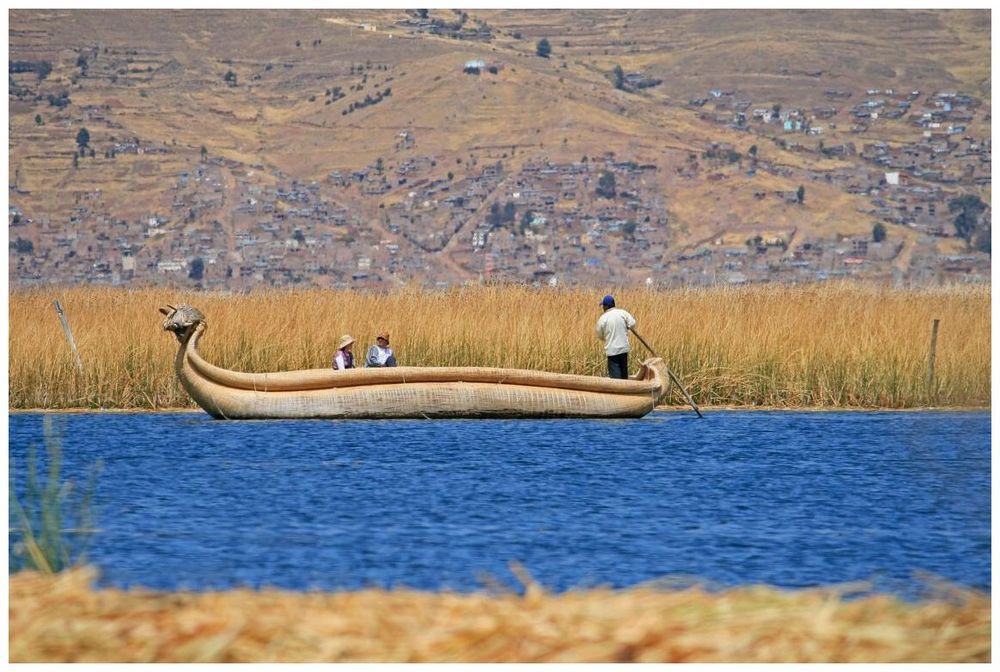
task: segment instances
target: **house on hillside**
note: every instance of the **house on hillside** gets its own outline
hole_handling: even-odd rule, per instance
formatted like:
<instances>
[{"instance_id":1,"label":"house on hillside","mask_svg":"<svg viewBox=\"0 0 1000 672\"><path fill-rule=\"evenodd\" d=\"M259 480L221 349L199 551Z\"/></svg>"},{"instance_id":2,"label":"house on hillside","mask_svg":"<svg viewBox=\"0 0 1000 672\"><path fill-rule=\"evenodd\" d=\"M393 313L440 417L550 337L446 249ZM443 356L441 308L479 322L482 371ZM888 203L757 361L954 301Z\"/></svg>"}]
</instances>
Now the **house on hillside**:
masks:
<instances>
[{"instance_id":1,"label":"house on hillside","mask_svg":"<svg viewBox=\"0 0 1000 672\"><path fill-rule=\"evenodd\" d=\"M468 60L464 63L463 70L466 74L480 74L486 67L485 61L477 59L471 59L473 60Z\"/></svg>"}]
</instances>

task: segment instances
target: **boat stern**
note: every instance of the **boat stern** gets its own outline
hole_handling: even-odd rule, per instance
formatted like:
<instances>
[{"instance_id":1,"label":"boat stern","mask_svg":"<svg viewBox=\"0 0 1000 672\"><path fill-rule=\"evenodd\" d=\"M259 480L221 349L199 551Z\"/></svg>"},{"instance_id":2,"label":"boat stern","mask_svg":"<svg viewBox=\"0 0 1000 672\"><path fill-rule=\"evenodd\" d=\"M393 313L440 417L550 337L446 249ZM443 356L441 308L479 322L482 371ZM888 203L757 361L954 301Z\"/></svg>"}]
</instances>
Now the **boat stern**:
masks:
<instances>
[{"instance_id":1,"label":"boat stern","mask_svg":"<svg viewBox=\"0 0 1000 672\"><path fill-rule=\"evenodd\" d=\"M654 381L653 390L654 405L658 403L667 393L669 388L670 380L666 364L662 358L658 357L653 357L642 361L639 369L632 379L637 380Z\"/></svg>"}]
</instances>

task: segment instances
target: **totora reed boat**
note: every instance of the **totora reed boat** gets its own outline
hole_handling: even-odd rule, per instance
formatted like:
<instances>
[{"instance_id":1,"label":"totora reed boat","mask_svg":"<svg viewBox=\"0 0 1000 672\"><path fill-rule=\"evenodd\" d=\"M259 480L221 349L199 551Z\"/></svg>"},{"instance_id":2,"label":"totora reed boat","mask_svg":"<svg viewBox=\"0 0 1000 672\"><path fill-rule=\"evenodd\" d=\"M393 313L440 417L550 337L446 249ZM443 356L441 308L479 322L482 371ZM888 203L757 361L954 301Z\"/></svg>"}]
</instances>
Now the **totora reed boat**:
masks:
<instances>
[{"instance_id":1,"label":"totora reed boat","mask_svg":"<svg viewBox=\"0 0 1000 672\"><path fill-rule=\"evenodd\" d=\"M366 368L343 371L316 369L269 373L245 373L225 369L206 362L197 351L198 340L208 328L203 314L187 304L159 308L166 317L163 328L174 333L181 344L174 363L178 379L197 404L215 418L234 419L327 418L638 418L650 412L666 390L669 376L662 358L644 360L638 373L628 380L517 369L478 367L418 367Z\"/></svg>"}]
</instances>

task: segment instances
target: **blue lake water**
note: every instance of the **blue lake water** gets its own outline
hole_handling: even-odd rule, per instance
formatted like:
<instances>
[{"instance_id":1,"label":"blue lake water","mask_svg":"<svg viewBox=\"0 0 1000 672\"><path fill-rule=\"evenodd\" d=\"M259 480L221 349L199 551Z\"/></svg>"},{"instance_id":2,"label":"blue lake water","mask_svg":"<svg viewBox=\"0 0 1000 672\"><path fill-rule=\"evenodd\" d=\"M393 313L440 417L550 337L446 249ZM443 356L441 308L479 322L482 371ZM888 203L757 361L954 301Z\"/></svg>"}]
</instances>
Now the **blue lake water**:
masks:
<instances>
[{"instance_id":1,"label":"blue lake water","mask_svg":"<svg viewBox=\"0 0 1000 672\"><path fill-rule=\"evenodd\" d=\"M203 590L245 586L335 590L374 586L480 591L493 582L517 590L510 563L517 562L540 584L554 591L597 586L625 587L664 577L688 577L719 587L762 583L791 589L870 580L877 590L909 596L922 590L921 572L984 590L991 590L990 412L707 412L705 418L673 411L653 413L640 420L452 421L216 421L203 414L48 414L62 436L63 476L82 486L95 463L102 463L94 503L97 528L86 557L101 570L101 585ZM23 490L26 449L33 443L44 458L43 414L9 415L11 473L15 490Z\"/></svg>"}]
</instances>

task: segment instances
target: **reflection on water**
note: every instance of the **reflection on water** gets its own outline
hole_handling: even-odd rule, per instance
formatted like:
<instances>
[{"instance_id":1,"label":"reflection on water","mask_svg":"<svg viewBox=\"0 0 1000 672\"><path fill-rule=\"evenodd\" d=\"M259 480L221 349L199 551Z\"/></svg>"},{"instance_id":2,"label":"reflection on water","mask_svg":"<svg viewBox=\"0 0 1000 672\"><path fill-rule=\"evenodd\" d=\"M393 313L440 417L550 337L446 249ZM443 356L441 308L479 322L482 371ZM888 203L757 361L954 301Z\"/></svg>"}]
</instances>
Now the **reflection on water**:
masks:
<instances>
[{"instance_id":1,"label":"reflection on water","mask_svg":"<svg viewBox=\"0 0 1000 672\"><path fill-rule=\"evenodd\" d=\"M94 508L101 531L88 554L108 585L208 589L243 585L333 589L370 586L468 590L482 589L485 576L515 588L510 562L520 562L537 581L554 590L601 585L622 587L666 576L692 576L719 586L759 583L795 588L872 579L878 589L906 593L915 589L914 572L923 571L969 586L990 589L990 412L825 413L818 412L716 412L699 419L691 413L656 412L640 420L275 421L217 422L201 414L70 414L58 417L63 430L64 472L80 482L98 459L104 463ZM10 448L17 484L28 443L41 444L41 415L10 415Z\"/></svg>"}]
</instances>

